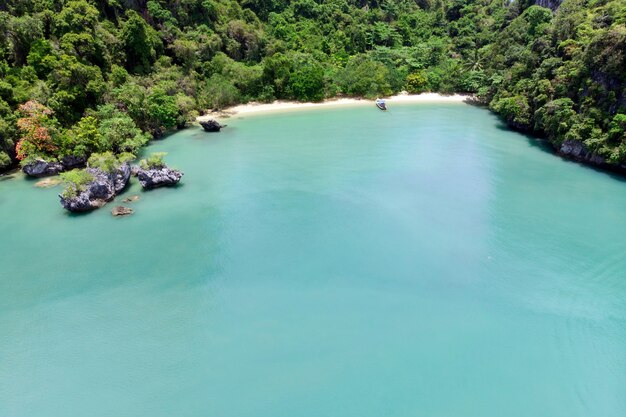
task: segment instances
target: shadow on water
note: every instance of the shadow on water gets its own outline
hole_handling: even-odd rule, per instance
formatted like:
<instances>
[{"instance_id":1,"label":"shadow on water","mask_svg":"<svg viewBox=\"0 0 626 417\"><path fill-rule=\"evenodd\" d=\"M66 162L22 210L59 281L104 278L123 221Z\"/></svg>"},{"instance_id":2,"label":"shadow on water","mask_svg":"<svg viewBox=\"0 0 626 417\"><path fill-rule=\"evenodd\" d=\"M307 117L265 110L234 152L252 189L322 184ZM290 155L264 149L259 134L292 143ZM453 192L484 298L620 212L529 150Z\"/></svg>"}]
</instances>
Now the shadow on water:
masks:
<instances>
[{"instance_id":1,"label":"shadow on water","mask_svg":"<svg viewBox=\"0 0 626 417\"><path fill-rule=\"evenodd\" d=\"M177 134L183 131L196 130L200 128L196 125L192 125L182 129L180 129L169 131L158 137L150 139L147 144L140 149L135 160L130 162L133 163L138 164L140 160L148 155L153 152L149 148L153 145L160 143Z\"/></svg>"},{"instance_id":2,"label":"shadow on water","mask_svg":"<svg viewBox=\"0 0 626 417\"><path fill-rule=\"evenodd\" d=\"M509 132L515 132L524 137L530 146L551 154L568 163L575 164L582 168L594 171L600 174L602 174L620 182L626 182L626 171L608 166L601 166L593 165L572 159L558 153L547 139L537 136L512 128L502 121L500 120L495 127L499 130Z\"/></svg>"},{"instance_id":3,"label":"shadow on water","mask_svg":"<svg viewBox=\"0 0 626 417\"><path fill-rule=\"evenodd\" d=\"M626 183L626 172L622 171L618 168L614 168L608 167L604 168L602 167L585 164L585 163L568 159L560 155L556 154L558 156L562 159L567 162L574 163L584 168L589 169L601 174L608 176L613 179L622 182Z\"/></svg>"},{"instance_id":4,"label":"shadow on water","mask_svg":"<svg viewBox=\"0 0 626 417\"><path fill-rule=\"evenodd\" d=\"M488 111L488 105L482 102L478 99L474 97L470 96L463 100L463 103L477 107L487 109Z\"/></svg>"},{"instance_id":5,"label":"shadow on water","mask_svg":"<svg viewBox=\"0 0 626 417\"><path fill-rule=\"evenodd\" d=\"M103 206L102 207L87 211L77 212L73 212L66 210L64 210L66 216L70 218L78 218L85 217L92 214L97 210L106 208L108 204Z\"/></svg>"},{"instance_id":6,"label":"shadow on water","mask_svg":"<svg viewBox=\"0 0 626 417\"><path fill-rule=\"evenodd\" d=\"M147 189L141 188L140 192L141 194L158 192L158 190L165 190L170 189L174 190L183 188L186 184L183 182L179 182L173 185L172 185L157 187L149 189ZM122 193L117 196L120 196L124 194L125 193Z\"/></svg>"}]
</instances>

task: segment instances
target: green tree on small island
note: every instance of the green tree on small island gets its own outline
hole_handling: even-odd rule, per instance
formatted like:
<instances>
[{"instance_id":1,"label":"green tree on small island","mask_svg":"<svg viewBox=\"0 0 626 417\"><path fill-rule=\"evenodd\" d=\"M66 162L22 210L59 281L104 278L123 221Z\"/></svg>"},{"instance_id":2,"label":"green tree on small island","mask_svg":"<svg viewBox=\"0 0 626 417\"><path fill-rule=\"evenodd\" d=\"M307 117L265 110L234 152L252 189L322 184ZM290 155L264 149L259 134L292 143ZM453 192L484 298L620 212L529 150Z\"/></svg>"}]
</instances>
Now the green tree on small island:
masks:
<instances>
[{"instance_id":1,"label":"green tree on small island","mask_svg":"<svg viewBox=\"0 0 626 417\"><path fill-rule=\"evenodd\" d=\"M137 177L141 185L145 189L150 189L169 186L173 186L178 184L184 174L180 170L169 168L165 163L163 159L166 154L168 153L162 152L151 153L146 159L142 159L139 164L139 168L137 171Z\"/></svg>"},{"instance_id":2,"label":"green tree on small island","mask_svg":"<svg viewBox=\"0 0 626 417\"><path fill-rule=\"evenodd\" d=\"M626 112L626 24L624 0L556 0L557 11L539 7L532 1L515 2L463 0L357 2L353 0L277 2L258 1L154 0L131 2L84 0L41 1L5 0L0 7L0 170L35 159L84 161L93 153L136 153L149 139L188 125L198 113L252 100L267 101L278 99L316 101L335 96L378 97L406 90L411 92L472 93L514 128L547 137L557 149L565 141L577 142L614 164L626 164L626 142L623 119Z\"/></svg>"},{"instance_id":3,"label":"green tree on small island","mask_svg":"<svg viewBox=\"0 0 626 417\"><path fill-rule=\"evenodd\" d=\"M94 176L85 170L81 169L76 169L61 173L60 176L62 180L65 187L61 195L65 198L72 198L77 196L80 192L84 191L86 186L94 180Z\"/></svg>"},{"instance_id":4,"label":"green tree on small island","mask_svg":"<svg viewBox=\"0 0 626 417\"><path fill-rule=\"evenodd\" d=\"M166 165L163 159L167 154L166 152L156 152L149 155L148 158L140 160L139 164L140 168L145 170L158 169L156 170L166 167Z\"/></svg>"},{"instance_id":5,"label":"green tree on small island","mask_svg":"<svg viewBox=\"0 0 626 417\"><path fill-rule=\"evenodd\" d=\"M115 172L123 163L129 162L135 159L135 155L128 153L124 153L116 155L109 151L101 153L95 153L90 156L87 162L88 167L95 168L107 173L111 174Z\"/></svg>"}]
</instances>

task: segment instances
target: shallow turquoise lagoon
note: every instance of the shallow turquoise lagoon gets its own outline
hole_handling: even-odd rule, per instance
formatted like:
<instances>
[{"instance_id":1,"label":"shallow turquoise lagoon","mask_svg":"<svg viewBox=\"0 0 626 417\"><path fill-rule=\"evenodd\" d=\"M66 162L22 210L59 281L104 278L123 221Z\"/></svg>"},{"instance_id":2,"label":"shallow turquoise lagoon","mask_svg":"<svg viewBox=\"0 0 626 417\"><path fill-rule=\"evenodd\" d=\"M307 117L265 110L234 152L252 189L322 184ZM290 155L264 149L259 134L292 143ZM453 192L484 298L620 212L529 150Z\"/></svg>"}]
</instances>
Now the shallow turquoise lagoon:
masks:
<instances>
[{"instance_id":1,"label":"shallow turquoise lagoon","mask_svg":"<svg viewBox=\"0 0 626 417\"><path fill-rule=\"evenodd\" d=\"M167 151L169 164L186 172L180 187L141 192L136 183L117 200L139 193L132 217L112 218L109 207L87 215L67 215L58 204L59 188L39 189L21 177L0 182L0 417L14 417L622 417L626 416L626 181L559 159L522 135L507 130L486 110L462 104L405 104L383 113L373 107L331 108L232 118L221 134L206 134L198 129L186 130L153 144L148 151Z\"/></svg>"}]
</instances>

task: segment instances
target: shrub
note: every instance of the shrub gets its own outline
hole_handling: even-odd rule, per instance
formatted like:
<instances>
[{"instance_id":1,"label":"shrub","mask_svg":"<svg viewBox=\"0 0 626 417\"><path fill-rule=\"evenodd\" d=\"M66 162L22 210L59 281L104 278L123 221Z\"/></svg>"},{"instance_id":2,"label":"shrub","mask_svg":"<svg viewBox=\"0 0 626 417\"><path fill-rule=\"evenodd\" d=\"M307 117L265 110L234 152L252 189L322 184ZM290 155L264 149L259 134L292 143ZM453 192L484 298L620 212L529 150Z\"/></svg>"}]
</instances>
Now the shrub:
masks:
<instances>
[{"instance_id":1,"label":"shrub","mask_svg":"<svg viewBox=\"0 0 626 417\"><path fill-rule=\"evenodd\" d=\"M528 128L530 123L530 107L525 96L521 95L505 98L494 100L491 105L492 109L507 121L507 123L519 128Z\"/></svg>"},{"instance_id":2,"label":"shrub","mask_svg":"<svg viewBox=\"0 0 626 417\"><path fill-rule=\"evenodd\" d=\"M99 131L98 120L94 117L88 116L82 118L71 128L67 130L60 136L61 154L66 155L72 155L82 157L87 157L92 153L104 150L107 146L106 139Z\"/></svg>"},{"instance_id":3,"label":"shrub","mask_svg":"<svg viewBox=\"0 0 626 417\"><path fill-rule=\"evenodd\" d=\"M157 152L153 153L145 159L142 159L139 164L141 168L145 170L152 169L160 169L165 167L166 165L163 160L164 156L168 154L164 152Z\"/></svg>"},{"instance_id":4,"label":"shrub","mask_svg":"<svg viewBox=\"0 0 626 417\"><path fill-rule=\"evenodd\" d=\"M61 195L65 198L70 198L75 197L81 192L85 190L87 185L95 179L90 173L85 170L81 169L75 169L70 171L59 174L65 186L65 188Z\"/></svg>"},{"instance_id":5,"label":"shrub","mask_svg":"<svg viewBox=\"0 0 626 417\"><path fill-rule=\"evenodd\" d=\"M147 98L147 102L148 114L152 122L160 127L163 127L167 129L172 128L177 125L178 109L175 97L169 95L164 91L160 89L155 89Z\"/></svg>"},{"instance_id":6,"label":"shrub","mask_svg":"<svg viewBox=\"0 0 626 417\"><path fill-rule=\"evenodd\" d=\"M99 169L103 171L111 174L115 172L118 168L120 166L120 162L112 152L105 152L103 153L93 153L89 158L87 163L89 167Z\"/></svg>"},{"instance_id":7,"label":"shrub","mask_svg":"<svg viewBox=\"0 0 626 417\"><path fill-rule=\"evenodd\" d=\"M215 73L207 82L200 96L200 102L203 107L221 109L225 107L237 104L241 98L241 93L230 81L223 76Z\"/></svg>"},{"instance_id":8,"label":"shrub","mask_svg":"<svg viewBox=\"0 0 626 417\"><path fill-rule=\"evenodd\" d=\"M568 98L560 98L547 103L535 112L535 125L536 129L544 131L549 139L556 143L560 143L563 139L565 135L576 121L576 112L574 109L574 104L572 100Z\"/></svg>"},{"instance_id":9,"label":"shrub","mask_svg":"<svg viewBox=\"0 0 626 417\"><path fill-rule=\"evenodd\" d=\"M127 80L129 76L128 72L124 68L114 64L111 68L110 79L114 87L118 87L124 84Z\"/></svg>"},{"instance_id":10,"label":"shrub","mask_svg":"<svg viewBox=\"0 0 626 417\"><path fill-rule=\"evenodd\" d=\"M312 61L299 66L290 76L290 87L293 97L298 100L309 101L321 101L324 97L324 72L323 67L319 63Z\"/></svg>"},{"instance_id":11,"label":"shrub","mask_svg":"<svg viewBox=\"0 0 626 417\"><path fill-rule=\"evenodd\" d=\"M3 168L10 166L11 162L12 162L10 157L9 156L6 152L0 151L0 169Z\"/></svg>"},{"instance_id":12,"label":"shrub","mask_svg":"<svg viewBox=\"0 0 626 417\"><path fill-rule=\"evenodd\" d=\"M136 157L137 156L132 153L128 152L125 152L118 155L117 154L117 158L120 164L121 164L133 161Z\"/></svg>"},{"instance_id":13,"label":"shrub","mask_svg":"<svg viewBox=\"0 0 626 417\"><path fill-rule=\"evenodd\" d=\"M419 71L414 73L410 74L406 77L406 88L409 93L422 93L428 91L428 79L426 75L425 75L423 71Z\"/></svg>"},{"instance_id":14,"label":"shrub","mask_svg":"<svg viewBox=\"0 0 626 417\"><path fill-rule=\"evenodd\" d=\"M347 65L339 75L339 84L345 94L372 98L380 95L385 96L393 93L389 80L390 76L388 68L380 62L371 60L366 55L362 55L351 58Z\"/></svg>"},{"instance_id":15,"label":"shrub","mask_svg":"<svg viewBox=\"0 0 626 417\"><path fill-rule=\"evenodd\" d=\"M121 152L127 152L135 154L139 151L139 149L147 143L149 139L149 135L141 131L127 114L122 112L110 105L103 105L98 108L95 114L100 121L99 130L100 135L106 139L106 147L116 153Z\"/></svg>"}]
</instances>

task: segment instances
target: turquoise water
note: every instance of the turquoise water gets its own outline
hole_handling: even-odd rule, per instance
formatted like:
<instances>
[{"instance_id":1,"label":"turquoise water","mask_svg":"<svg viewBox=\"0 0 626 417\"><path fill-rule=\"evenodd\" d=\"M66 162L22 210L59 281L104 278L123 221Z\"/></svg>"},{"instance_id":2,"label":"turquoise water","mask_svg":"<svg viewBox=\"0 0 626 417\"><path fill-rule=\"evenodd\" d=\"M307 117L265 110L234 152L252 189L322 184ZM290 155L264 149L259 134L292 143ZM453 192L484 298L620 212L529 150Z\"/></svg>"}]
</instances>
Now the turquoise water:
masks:
<instances>
[{"instance_id":1,"label":"turquoise water","mask_svg":"<svg viewBox=\"0 0 626 417\"><path fill-rule=\"evenodd\" d=\"M556 158L525 137L507 130L488 111L462 104L395 105L387 114L368 107L323 109L231 119L223 133L210 135L191 128L152 145L149 150L169 152L168 162L186 173L179 188L141 192L136 183L118 199L139 193L133 217L113 218L108 207L84 216L67 215L57 201L58 188L37 189L32 181L18 178L0 182L0 417L201 417L331 417L626 417L626 181Z\"/></svg>"}]
</instances>

